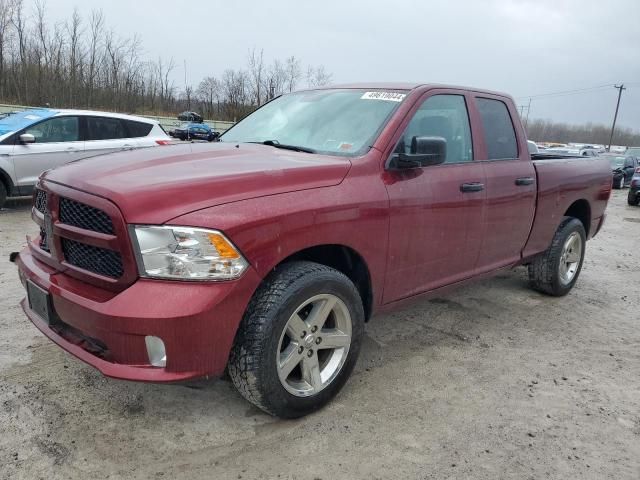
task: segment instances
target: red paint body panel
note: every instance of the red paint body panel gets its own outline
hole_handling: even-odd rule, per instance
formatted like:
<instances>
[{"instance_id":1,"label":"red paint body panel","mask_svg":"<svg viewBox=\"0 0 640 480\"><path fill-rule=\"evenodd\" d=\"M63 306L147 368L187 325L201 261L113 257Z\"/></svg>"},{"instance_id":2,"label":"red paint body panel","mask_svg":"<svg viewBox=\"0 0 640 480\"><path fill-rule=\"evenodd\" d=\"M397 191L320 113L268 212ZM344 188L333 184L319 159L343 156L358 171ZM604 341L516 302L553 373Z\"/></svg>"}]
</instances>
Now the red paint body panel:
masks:
<instances>
[{"instance_id":1,"label":"red paint body panel","mask_svg":"<svg viewBox=\"0 0 640 480\"><path fill-rule=\"evenodd\" d=\"M261 279L252 268L241 279L231 282L207 283L171 282L140 279L124 291L118 293L88 294L86 284L46 267L24 250L19 257L17 263L25 278L32 281L51 294L55 311L65 324L63 329L51 328L31 311L25 302L21 305L34 325L66 350L102 371L106 376L145 381L176 381L208 375L217 376L223 373L237 326L247 303ZM146 335L158 336L164 341L167 353L167 366L161 369L149 366L144 339ZM81 332L85 336L103 343L109 348L100 358L83 349L74 329Z\"/></svg>"},{"instance_id":2,"label":"red paint body panel","mask_svg":"<svg viewBox=\"0 0 640 480\"><path fill-rule=\"evenodd\" d=\"M63 326L49 327L23 303L23 308L34 324L56 343L109 376L131 380L170 381L221 374L247 304L263 279L283 260L309 247L335 244L350 248L365 262L370 278L374 310L384 310L421 294L432 295L465 282L523 262L546 249L561 219L573 202L584 199L590 205L590 238L601 226L611 186L611 175L608 163L590 159L531 161L527 152L525 135L510 97L477 90L441 86L393 84L368 86L407 91L407 96L380 133L367 154L352 158L309 154L280 150L265 145L197 144L126 152L85 160L44 174L39 185L55 198L66 197L106 211L114 220L115 235L85 234L58 221L55 207L51 213L55 235L122 252L125 274L118 282L65 265L64 260L42 250L36 238L20 255L17 262L22 275L49 292ZM248 260L250 266L240 279L229 282L185 282L139 279L127 227L131 224L170 224L222 230ZM468 163L446 164L399 172L385 168L400 135L423 99L438 93L451 93L465 96L472 130L474 160ZM516 128L520 158L506 161L486 161L487 150L474 97L499 98L507 104ZM144 339L147 334L162 338L167 348L167 367L150 367ZM460 184L468 182L484 183L485 191L461 193ZM535 177L533 185L515 186L515 178ZM95 340L107 348L98 355L87 346ZM44 227L45 217L34 209L34 221Z\"/></svg>"},{"instance_id":3,"label":"red paint body panel","mask_svg":"<svg viewBox=\"0 0 640 480\"><path fill-rule=\"evenodd\" d=\"M95 157L78 162L68 167L44 173L43 180L73 187L110 200L119 206L129 224L160 224L183 213L252 197L262 197L295 190L303 190L339 184L351 166L349 158L302 154L262 145L244 144L237 146L225 143L195 143L168 146L162 149L142 149Z\"/></svg>"}]
</instances>

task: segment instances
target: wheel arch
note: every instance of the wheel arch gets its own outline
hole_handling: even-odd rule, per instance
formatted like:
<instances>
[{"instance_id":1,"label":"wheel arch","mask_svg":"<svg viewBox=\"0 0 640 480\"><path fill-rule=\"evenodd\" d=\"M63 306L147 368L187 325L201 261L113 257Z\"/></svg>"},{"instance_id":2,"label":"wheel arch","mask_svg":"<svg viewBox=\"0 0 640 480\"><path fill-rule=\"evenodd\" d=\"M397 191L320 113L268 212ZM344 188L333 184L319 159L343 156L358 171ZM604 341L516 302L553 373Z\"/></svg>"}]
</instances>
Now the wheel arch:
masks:
<instances>
[{"instance_id":1,"label":"wheel arch","mask_svg":"<svg viewBox=\"0 0 640 480\"><path fill-rule=\"evenodd\" d=\"M591 209L590 205L588 201L584 199L580 199L573 202L565 212L564 216L568 217L572 217L580 220L584 227L587 238L589 238L589 235L591 223Z\"/></svg>"},{"instance_id":2,"label":"wheel arch","mask_svg":"<svg viewBox=\"0 0 640 480\"><path fill-rule=\"evenodd\" d=\"M369 320L373 311L373 290L370 270L364 258L353 248L345 245L337 244L321 244L302 249L289 255L278 262L274 269L287 262L303 260L315 262L336 269L348 277L354 284L358 290L362 300L365 313L365 321Z\"/></svg>"},{"instance_id":3,"label":"wheel arch","mask_svg":"<svg viewBox=\"0 0 640 480\"><path fill-rule=\"evenodd\" d=\"M6 190L7 196L11 196L13 192L14 188L13 182L10 176L5 170L0 167L0 182L4 185Z\"/></svg>"}]
</instances>

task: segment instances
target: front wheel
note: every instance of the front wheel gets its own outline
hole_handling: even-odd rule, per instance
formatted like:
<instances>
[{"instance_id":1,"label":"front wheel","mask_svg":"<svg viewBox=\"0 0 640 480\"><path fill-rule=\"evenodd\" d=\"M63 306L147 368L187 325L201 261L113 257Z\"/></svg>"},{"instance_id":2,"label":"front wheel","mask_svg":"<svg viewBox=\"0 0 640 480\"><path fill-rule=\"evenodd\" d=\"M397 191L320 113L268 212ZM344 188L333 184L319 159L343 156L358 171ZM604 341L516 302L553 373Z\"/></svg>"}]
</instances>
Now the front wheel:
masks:
<instances>
[{"instance_id":1,"label":"front wheel","mask_svg":"<svg viewBox=\"0 0 640 480\"><path fill-rule=\"evenodd\" d=\"M623 175L617 183L617 187L618 189L622 189L624 188L625 178Z\"/></svg>"},{"instance_id":2,"label":"front wheel","mask_svg":"<svg viewBox=\"0 0 640 480\"><path fill-rule=\"evenodd\" d=\"M528 268L529 278L533 288L544 293L554 296L562 296L567 294L574 286L579 276L583 263L586 244L586 235L583 223L573 217L565 217L555 233L551 246L543 253L534 259Z\"/></svg>"},{"instance_id":3,"label":"front wheel","mask_svg":"<svg viewBox=\"0 0 640 480\"><path fill-rule=\"evenodd\" d=\"M228 370L235 386L246 399L269 414L284 418L297 418L313 412L328 403L340 390L352 372L358 356L364 328L364 312L362 302L356 287L345 275L327 266L305 261L287 263L277 268L265 281L253 297L242 320L231 352Z\"/></svg>"},{"instance_id":4,"label":"front wheel","mask_svg":"<svg viewBox=\"0 0 640 480\"><path fill-rule=\"evenodd\" d=\"M0 183L0 209L2 209L5 203L7 196L7 191L5 186L3 182L1 180Z\"/></svg>"}]
</instances>

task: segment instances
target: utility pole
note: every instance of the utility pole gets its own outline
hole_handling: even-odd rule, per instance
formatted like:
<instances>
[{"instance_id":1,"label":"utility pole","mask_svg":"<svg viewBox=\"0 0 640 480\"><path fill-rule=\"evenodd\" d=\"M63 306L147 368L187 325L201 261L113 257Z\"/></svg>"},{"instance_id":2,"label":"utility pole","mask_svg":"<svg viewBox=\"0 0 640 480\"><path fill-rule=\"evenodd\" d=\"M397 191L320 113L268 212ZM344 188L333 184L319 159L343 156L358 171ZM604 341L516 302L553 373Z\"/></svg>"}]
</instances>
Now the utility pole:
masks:
<instances>
[{"instance_id":1,"label":"utility pole","mask_svg":"<svg viewBox=\"0 0 640 480\"><path fill-rule=\"evenodd\" d=\"M615 127L617 119L621 97L623 90L627 90L626 89L623 84L619 85L614 85L614 88L619 89L617 103L614 116L611 132L609 141L609 145L607 149L610 152L611 147L614 134Z\"/></svg>"},{"instance_id":2,"label":"utility pole","mask_svg":"<svg viewBox=\"0 0 640 480\"><path fill-rule=\"evenodd\" d=\"M525 130L528 126L528 120L530 111L531 103L532 99L530 97L529 100L527 108L527 113L525 121Z\"/></svg>"}]
</instances>

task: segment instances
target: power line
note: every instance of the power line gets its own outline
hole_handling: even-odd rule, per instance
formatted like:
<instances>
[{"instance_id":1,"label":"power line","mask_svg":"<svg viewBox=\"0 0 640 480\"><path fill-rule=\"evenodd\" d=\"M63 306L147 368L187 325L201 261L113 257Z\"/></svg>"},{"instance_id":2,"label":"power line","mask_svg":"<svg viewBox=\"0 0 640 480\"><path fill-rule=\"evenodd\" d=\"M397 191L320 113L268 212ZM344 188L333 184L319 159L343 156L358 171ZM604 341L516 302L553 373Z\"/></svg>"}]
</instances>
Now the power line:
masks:
<instances>
[{"instance_id":1,"label":"power line","mask_svg":"<svg viewBox=\"0 0 640 480\"><path fill-rule=\"evenodd\" d=\"M606 84L597 86L579 89L568 90L532 95L516 97L516 98L521 99L528 99L526 98L534 99L539 98L560 96L571 95L589 92L611 87L616 85L614 84Z\"/></svg>"}]
</instances>

